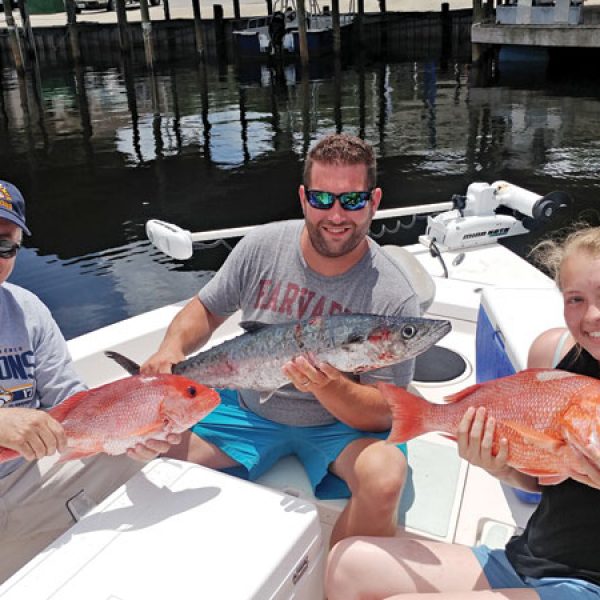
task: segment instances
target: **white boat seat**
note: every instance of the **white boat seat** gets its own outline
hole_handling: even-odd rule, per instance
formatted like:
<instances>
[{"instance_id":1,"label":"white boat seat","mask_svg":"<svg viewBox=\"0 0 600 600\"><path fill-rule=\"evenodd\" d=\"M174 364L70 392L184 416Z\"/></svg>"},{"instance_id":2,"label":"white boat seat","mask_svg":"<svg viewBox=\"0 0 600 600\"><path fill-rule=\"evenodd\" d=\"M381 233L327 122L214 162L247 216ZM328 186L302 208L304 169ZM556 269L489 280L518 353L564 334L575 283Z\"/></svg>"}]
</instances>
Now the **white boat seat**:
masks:
<instances>
[{"instance_id":1,"label":"white boat seat","mask_svg":"<svg viewBox=\"0 0 600 600\"><path fill-rule=\"evenodd\" d=\"M439 346L434 346L416 358L414 381L429 383L438 383L455 380L465 372L467 365L462 356L452 350ZM436 290L435 284L431 276L417 259L408 251L402 247L393 245L387 245L382 248L403 270L411 283L419 299L421 314L425 314L433 302Z\"/></svg>"},{"instance_id":2,"label":"white boat seat","mask_svg":"<svg viewBox=\"0 0 600 600\"><path fill-rule=\"evenodd\" d=\"M402 269L411 283L419 299L419 303L421 308L421 314L425 314L433 302L436 290L434 282L431 276L416 258L408 251L400 246L387 245L382 248Z\"/></svg>"}]
</instances>

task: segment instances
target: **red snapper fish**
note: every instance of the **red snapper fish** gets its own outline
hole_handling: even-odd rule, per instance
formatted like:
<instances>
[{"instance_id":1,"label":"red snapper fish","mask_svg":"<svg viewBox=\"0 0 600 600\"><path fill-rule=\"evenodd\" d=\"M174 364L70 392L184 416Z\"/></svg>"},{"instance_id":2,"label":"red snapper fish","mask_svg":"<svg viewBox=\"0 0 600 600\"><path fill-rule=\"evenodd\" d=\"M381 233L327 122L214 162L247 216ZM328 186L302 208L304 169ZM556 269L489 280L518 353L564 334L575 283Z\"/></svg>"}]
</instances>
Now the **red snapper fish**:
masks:
<instances>
[{"instance_id":1,"label":"red snapper fish","mask_svg":"<svg viewBox=\"0 0 600 600\"><path fill-rule=\"evenodd\" d=\"M446 404L434 404L391 384L379 383L378 387L389 404L393 415L393 425L387 441L395 443L403 442L427 432L437 431L456 436L459 423L469 407L485 407L487 416L493 416L496 421L492 452L497 454L499 440L504 437L509 441L508 464L521 472L538 477L541 484L555 484L567 478L572 470L580 471L578 456L573 447L596 463L600 463L600 380L555 369L528 369L514 375L474 385L446 398Z\"/></svg>"},{"instance_id":2,"label":"red snapper fish","mask_svg":"<svg viewBox=\"0 0 600 600\"><path fill-rule=\"evenodd\" d=\"M181 433L203 418L219 404L220 398L217 392L185 377L176 375L161 375L153 376L137 375L116 381L75 394L46 412L63 425L67 438L67 446L60 458L61 462L89 456L102 452L112 455L122 454L139 442L143 443L150 439L164 440L169 433ZM0 463L20 457L18 452L8 448L0 447Z\"/></svg>"}]
</instances>

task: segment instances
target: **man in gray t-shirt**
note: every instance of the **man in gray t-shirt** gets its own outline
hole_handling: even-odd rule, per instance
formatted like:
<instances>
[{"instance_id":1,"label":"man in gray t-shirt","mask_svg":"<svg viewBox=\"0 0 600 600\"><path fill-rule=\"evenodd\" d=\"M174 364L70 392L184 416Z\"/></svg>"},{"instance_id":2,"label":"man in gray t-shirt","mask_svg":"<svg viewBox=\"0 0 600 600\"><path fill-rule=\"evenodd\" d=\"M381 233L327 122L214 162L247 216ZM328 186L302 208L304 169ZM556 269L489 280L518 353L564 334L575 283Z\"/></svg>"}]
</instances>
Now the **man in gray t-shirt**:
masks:
<instances>
[{"instance_id":1,"label":"man in gray t-shirt","mask_svg":"<svg viewBox=\"0 0 600 600\"><path fill-rule=\"evenodd\" d=\"M240 309L244 320L278 323L342 312L413 316L420 314L417 298L404 272L378 245L366 236L383 194L375 184L376 163L372 148L360 139L342 134L326 136L310 150L305 164L304 183L298 191L305 220L274 223L256 229L239 242L215 277L175 316L157 353L141 367L145 373L166 372L209 339L214 330L229 316ZM302 460L314 490L318 497L352 495L332 532L332 543L351 535L394 535L397 507L407 472L405 449L383 443L391 423L390 410L373 383L383 380L406 386L413 377L414 360L358 377L348 377L327 364L316 364L300 356L283 367L290 381L262 405L252 390L222 391L222 405L184 436L183 443L170 449L169 456L220 469L236 467L251 479L256 479L281 457L292 452ZM345 483L343 491L331 491L338 483Z\"/></svg>"}]
</instances>

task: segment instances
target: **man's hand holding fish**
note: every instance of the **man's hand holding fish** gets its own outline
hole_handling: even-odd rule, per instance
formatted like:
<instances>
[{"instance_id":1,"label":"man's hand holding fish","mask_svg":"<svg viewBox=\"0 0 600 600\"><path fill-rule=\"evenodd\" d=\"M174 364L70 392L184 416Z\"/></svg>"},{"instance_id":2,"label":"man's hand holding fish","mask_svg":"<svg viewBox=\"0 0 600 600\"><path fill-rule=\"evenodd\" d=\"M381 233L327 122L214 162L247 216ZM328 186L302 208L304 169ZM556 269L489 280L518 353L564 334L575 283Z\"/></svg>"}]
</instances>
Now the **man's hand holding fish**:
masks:
<instances>
[{"instance_id":1,"label":"man's hand holding fish","mask_svg":"<svg viewBox=\"0 0 600 600\"><path fill-rule=\"evenodd\" d=\"M343 423L357 429L373 431L384 431L390 428L391 422L391 415L388 409L377 402L379 394L374 385L371 393L373 400L371 410L363 411L359 414L352 407L356 394L364 394L363 387L326 362L321 362L316 365L306 357L301 356L284 364L283 371L293 384L302 392L311 392L327 410Z\"/></svg>"}]
</instances>

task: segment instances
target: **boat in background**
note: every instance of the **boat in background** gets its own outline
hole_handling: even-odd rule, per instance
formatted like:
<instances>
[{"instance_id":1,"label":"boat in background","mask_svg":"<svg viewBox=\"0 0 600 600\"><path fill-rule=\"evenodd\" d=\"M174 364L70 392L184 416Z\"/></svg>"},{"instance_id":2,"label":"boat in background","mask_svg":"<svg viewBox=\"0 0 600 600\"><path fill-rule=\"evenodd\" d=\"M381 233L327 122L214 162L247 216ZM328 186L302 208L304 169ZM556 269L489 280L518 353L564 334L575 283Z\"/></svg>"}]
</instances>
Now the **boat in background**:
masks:
<instances>
[{"instance_id":1,"label":"boat in background","mask_svg":"<svg viewBox=\"0 0 600 600\"><path fill-rule=\"evenodd\" d=\"M294 456L287 456L253 484L203 467L168 459L156 459L101 504L91 509L69 530L0 587L0 596L5 600L36 598L105 600L110 597L125 600L188 596L191 590L206 598L229 600L315 600L323 597L323 575L331 529L346 501L315 499L304 470ZM443 402L443 398L480 381L507 375L525 368L529 344L546 328L564 325L561 296L550 278L498 242L503 237L526 234L535 223L550 219L569 200L559 192L541 196L504 182L470 184L465 196L455 196L452 202L378 211L376 218L385 219L429 213L427 229L416 245L384 247L411 279L428 317L450 319L453 331L418 358L413 388L431 402ZM408 442L410 474L398 513L402 528L441 542L503 546L510 536L523 528L534 507L535 497L522 496L484 471L459 459L454 442L434 432ZM78 372L91 387L125 376L124 370L103 355L109 348L142 362L157 348L170 322L187 300L116 323L68 342ZM194 242L243 236L251 227L195 233L161 221L149 221L146 229L154 245L176 259L189 258ZM241 333L238 313L222 324L209 343L215 344Z\"/></svg>"},{"instance_id":2,"label":"boat in background","mask_svg":"<svg viewBox=\"0 0 600 600\"><path fill-rule=\"evenodd\" d=\"M272 14L265 17L255 17L247 19L244 27L233 31L234 47L239 58L252 58L273 56L278 57L291 56L299 53L299 44L298 21L295 0L275 0ZM306 12L307 45L310 56L322 56L333 52L333 22L332 15L328 6L320 7L317 0L311 0ZM354 19L353 0L350 0L350 5L348 13L340 14L340 26L343 44L351 33L351 26Z\"/></svg>"}]
</instances>

